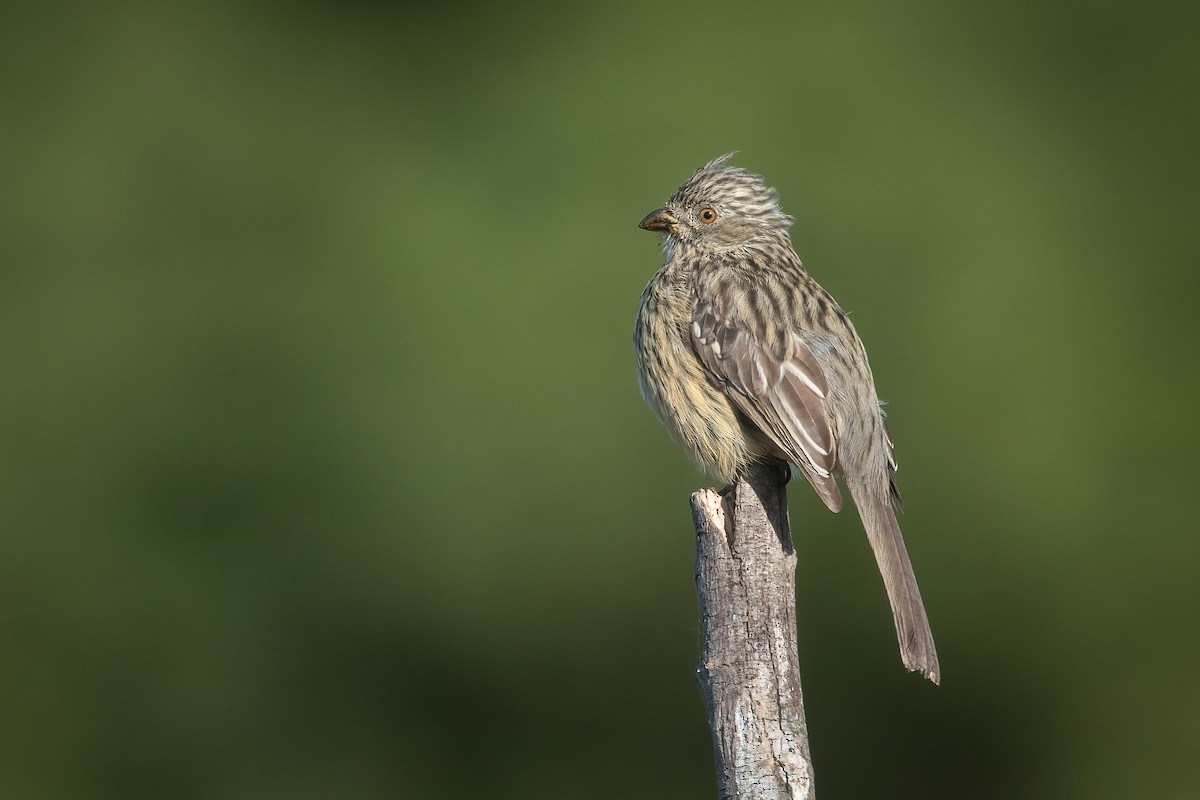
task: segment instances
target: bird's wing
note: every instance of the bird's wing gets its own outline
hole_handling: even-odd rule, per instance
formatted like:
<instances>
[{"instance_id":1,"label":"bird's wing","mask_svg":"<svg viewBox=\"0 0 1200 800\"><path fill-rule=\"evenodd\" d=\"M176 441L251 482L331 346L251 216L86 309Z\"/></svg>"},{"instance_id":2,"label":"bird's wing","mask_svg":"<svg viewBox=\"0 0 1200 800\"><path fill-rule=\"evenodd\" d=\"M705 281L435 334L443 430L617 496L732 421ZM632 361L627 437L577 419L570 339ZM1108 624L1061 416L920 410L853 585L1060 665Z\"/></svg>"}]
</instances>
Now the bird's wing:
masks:
<instances>
[{"instance_id":1,"label":"bird's wing","mask_svg":"<svg viewBox=\"0 0 1200 800\"><path fill-rule=\"evenodd\" d=\"M826 402L829 387L824 373L808 347L794 334L784 334L782 344L774 348L763 346L767 332L756 330L754 320L739 318L734 309L725 309L712 302L700 299L694 310L691 330L692 346L717 385L721 386L738 407L802 472L828 507L835 512L841 509L842 500L833 472L836 461L836 444Z\"/></svg>"}]
</instances>

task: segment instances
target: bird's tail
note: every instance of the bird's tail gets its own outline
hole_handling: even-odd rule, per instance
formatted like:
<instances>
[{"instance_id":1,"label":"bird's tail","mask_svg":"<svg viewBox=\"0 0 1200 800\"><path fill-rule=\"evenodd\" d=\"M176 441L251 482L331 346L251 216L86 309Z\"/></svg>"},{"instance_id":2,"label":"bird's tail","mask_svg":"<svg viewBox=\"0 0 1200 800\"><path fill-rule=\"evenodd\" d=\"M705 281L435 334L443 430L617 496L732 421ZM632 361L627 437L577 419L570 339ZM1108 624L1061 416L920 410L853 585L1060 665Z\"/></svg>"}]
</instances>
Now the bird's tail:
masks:
<instances>
[{"instance_id":1,"label":"bird's tail","mask_svg":"<svg viewBox=\"0 0 1200 800\"><path fill-rule=\"evenodd\" d=\"M940 671L934 642L920 593L895 513L885 494L881 497L866 486L850 484L850 490L860 514L878 565L892 609L902 660L907 670L919 672L935 684L940 684Z\"/></svg>"}]
</instances>

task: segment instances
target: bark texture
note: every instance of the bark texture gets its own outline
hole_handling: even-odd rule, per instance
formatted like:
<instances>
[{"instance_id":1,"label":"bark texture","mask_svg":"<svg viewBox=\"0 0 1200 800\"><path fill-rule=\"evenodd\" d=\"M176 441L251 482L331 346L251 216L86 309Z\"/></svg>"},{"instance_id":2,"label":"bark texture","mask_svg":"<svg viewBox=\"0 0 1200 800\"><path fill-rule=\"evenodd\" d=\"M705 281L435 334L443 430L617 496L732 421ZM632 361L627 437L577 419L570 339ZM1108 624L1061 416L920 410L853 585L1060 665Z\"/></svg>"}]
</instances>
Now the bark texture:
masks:
<instances>
[{"instance_id":1,"label":"bark texture","mask_svg":"<svg viewBox=\"0 0 1200 800\"><path fill-rule=\"evenodd\" d=\"M779 470L768 465L754 468L723 496L709 489L693 493L691 500L697 536L696 576L703 642L698 673L712 728L719 788L721 800L810 800L815 796L798 665L795 611L795 555L788 522L785 486Z\"/></svg>"}]
</instances>

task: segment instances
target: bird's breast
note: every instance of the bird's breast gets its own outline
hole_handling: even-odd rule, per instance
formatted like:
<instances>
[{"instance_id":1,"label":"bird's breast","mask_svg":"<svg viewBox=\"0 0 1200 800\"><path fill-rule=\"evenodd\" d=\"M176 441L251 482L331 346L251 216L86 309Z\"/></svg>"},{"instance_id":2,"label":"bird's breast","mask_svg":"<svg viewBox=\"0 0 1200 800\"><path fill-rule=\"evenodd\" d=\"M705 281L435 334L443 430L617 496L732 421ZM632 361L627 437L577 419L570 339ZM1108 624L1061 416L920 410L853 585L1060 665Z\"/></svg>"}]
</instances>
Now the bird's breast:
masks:
<instances>
[{"instance_id":1,"label":"bird's breast","mask_svg":"<svg viewBox=\"0 0 1200 800\"><path fill-rule=\"evenodd\" d=\"M729 398L711 379L692 347L690 329L694 297L653 283L644 292L635 327L634 337L641 393L676 441L682 445L701 468L723 480L732 480L740 470L764 454L757 438L747 434Z\"/></svg>"}]
</instances>

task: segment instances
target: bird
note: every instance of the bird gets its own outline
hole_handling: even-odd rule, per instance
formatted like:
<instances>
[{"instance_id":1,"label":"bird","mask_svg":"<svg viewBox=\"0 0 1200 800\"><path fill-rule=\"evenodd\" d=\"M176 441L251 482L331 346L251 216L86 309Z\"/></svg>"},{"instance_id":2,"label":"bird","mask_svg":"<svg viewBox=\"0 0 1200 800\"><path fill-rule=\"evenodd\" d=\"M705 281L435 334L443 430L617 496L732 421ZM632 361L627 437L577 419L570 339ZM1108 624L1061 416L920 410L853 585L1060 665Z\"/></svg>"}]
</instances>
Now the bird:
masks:
<instances>
[{"instance_id":1,"label":"bird","mask_svg":"<svg viewBox=\"0 0 1200 800\"><path fill-rule=\"evenodd\" d=\"M795 219L781 211L776 191L759 175L728 164L732 152L704 164L659 207L642 218L640 228L662 234L664 260L641 294L634 330L639 390L667 429L704 471L730 484L756 463L790 463L831 511L838 512L844 504L837 479L840 475L859 513L889 598L903 665L939 685L940 667L930 626L896 514L900 506L895 451L865 349L847 313L808 273L789 236Z\"/></svg>"}]
</instances>

